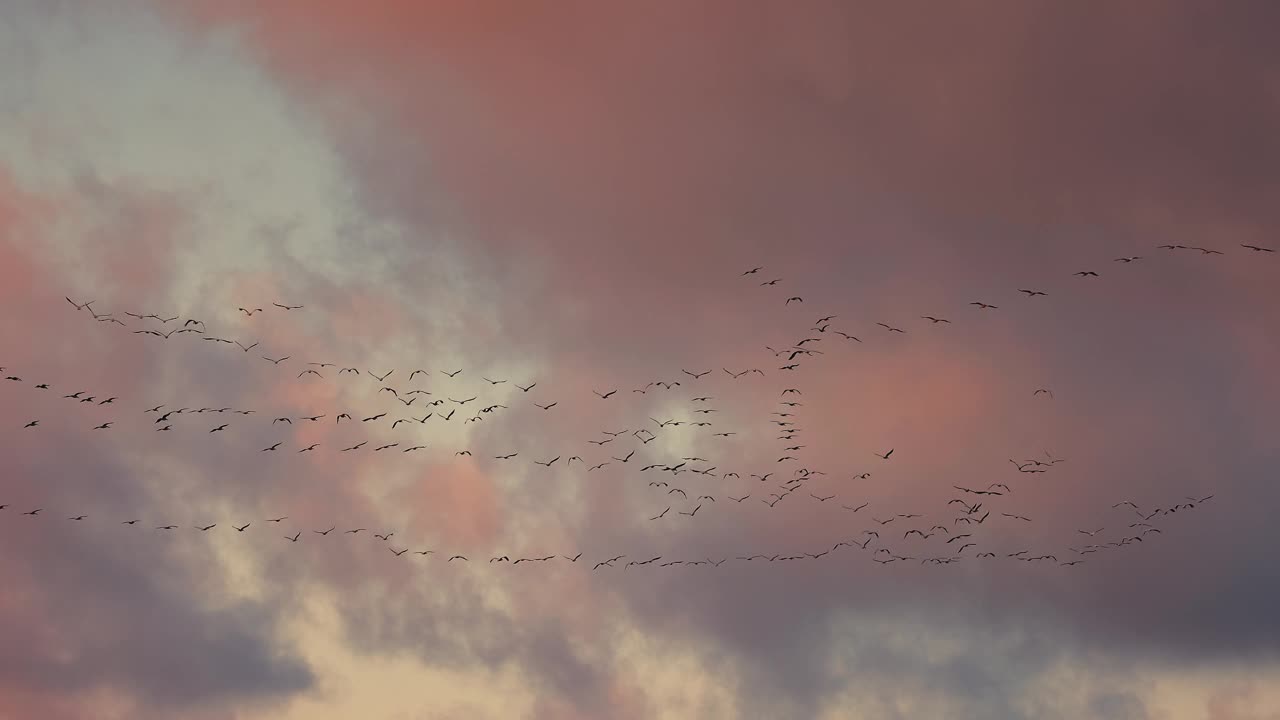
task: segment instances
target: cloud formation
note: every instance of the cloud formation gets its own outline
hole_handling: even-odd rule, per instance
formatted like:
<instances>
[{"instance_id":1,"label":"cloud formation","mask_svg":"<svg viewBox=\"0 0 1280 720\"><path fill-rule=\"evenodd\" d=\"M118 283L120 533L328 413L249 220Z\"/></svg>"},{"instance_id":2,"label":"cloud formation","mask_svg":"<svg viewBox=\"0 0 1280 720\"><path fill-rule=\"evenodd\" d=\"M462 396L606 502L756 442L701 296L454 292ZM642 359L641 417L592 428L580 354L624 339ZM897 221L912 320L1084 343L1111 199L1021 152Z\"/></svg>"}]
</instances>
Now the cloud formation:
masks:
<instances>
[{"instance_id":1,"label":"cloud formation","mask_svg":"<svg viewBox=\"0 0 1280 720\"><path fill-rule=\"evenodd\" d=\"M656 5L629 7L398 2L120 3L118 8L10 0L0 84L0 296L4 365L25 380L0 386L7 483L0 560L12 582L0 619L14 641L0 657L0 681L24 717L463 717L1262 718L1276 702L1280 578L1272 562L1274 486L1280 264L1239 244L1276 245L1277 60L1265 3L1206 10L1184 2L1109 9L995 2L959 7ZM1214 493L1214 502L1160 520L1161 536L1072 568L1021 563L877 566L857 551L813 561L591 571L612 554L684 560L817 551L876 527L913 552L929 551L868 518L915 512L950 523L951 486L983 487L1006 481L1031 525L1003 519L985 531L993 550L1067 553L1079 530L1134 522L1122 499L1152 508ZM784 387L802 388L803 465L827 471L773 509L758 501L778 487L748 477L778 469L774 427L764 422ZM125 310L203 319L215 335L261 344L251 352L175 335L166 341L95 321L63 295L122 317ZM742 478L662 476L711 501L695 519L633 464L697 455ZM628 436L597 448L600 430L658 429L649 417L692 419L690 395L714 395L713 429L739 432L729 440L680 427L645 445ZM812 319L829 314L861 343L826 335L792 377L764 349L798 341ZM432 392L406 407L378 389L369 369ZM1007 461L1051 452L1068 460L1048 474L1019 476ZM388 421L458 409L454 420L390 427L361 420L388 410ZM175 417L169 434L141 411L158 404L211 411ZM582 560L492 566L491 556L574 556ZM74 404L62 394L120 395L119 407ZM436 553L396 558L368 536L394 531L390 546ZM738 274L759 264L784 281L775 289ZM1156 250L1164 243L1221 248L1223 257ZM298 375L309 362L335 362L320 379ZM464 425L478 403L510 406ZM681 379L673 392L644 384Z\"/></svg>"}]
</instances>

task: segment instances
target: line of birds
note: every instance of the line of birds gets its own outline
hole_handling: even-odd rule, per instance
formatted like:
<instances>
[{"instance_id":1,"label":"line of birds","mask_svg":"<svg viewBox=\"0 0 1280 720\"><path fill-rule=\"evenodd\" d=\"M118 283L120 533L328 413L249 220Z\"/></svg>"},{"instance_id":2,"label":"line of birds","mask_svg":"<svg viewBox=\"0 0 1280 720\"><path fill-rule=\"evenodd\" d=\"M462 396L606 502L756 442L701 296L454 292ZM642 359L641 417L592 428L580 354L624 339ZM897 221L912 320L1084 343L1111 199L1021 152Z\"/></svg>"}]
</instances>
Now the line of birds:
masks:
<instances>
[{"instance_id":1,"label":"line of birds","mask_svg":"<svg viewBox=\"0 0 1280 720\"><path fill-rule=\"evenodd\" d=\"M977 542L964 542L974 537L973 532L953 533L944 525L934 525L926 530L908 529L901 538L903 542L915 534L924 540L941 533L947 537L941 542L948 555L902 555L885 545L871 549L872 542L882 543L879 531L865 530L854 538L836 543L828 549L789 555L761 553L718 560L670 560L660 566L685 565L709 565L718 567L729 559L749 562L760 558L769 562L806 559L819 559L844 547L872 550L872 559L880 564L918 560L923 564L951 564L967 558L980 559L1002 557L1030 562L1050 560L1061 566L1073 566L1085 562L1083 556L1107 550L1123 548L1144 540L1149 534L1163 534L1160 529L1145 522L1156 516L1165 516L1192 509L1212 499L1214 494L1201 497L1187 497L1185 502L1174 503L1169 508L1157 508L1145 514L1131 501L1121 501L1111 507L1130 507L1143 521L1130 523L1120 539L1104 543L1093 543L1067 549L1079 556L1069 561L1061 560L1053 553L1034 555L1027 549L998 553L990 551L964 556L965 549L978 546ZM376 539L386 543L390 552L398 557L410 553L423 556L438 554L435 549L413 550L408 547L398 549L391 543L396 531L373 532L364 526L341 530L340 535L357 535L367 531ZM489 563L546 562L560 557L575 564L583 554L580 550L576 555L553 555L513 558L508 554L491 557ZM167 524L153 526L154 531L170 532L184 527L205 533L219 527L219 522L186 526ZM627 557L624 553L596 563L592 569L615 567L614 563ZM293 534L282 534L280 539L292 543L300 542L305 530L293 528ZM633 560L623 567L651 565L664 557L655 556L646 560ZM339 529L334 523L324 530L314 529L309 533L325 538ZM229 529L241 534L255 525L251 520L241 525L228 524ZM20 514L32 517L45 517L46 508L36 508ZM286 515L263 520L260 524L280 524L291 518ZM1106 528L1076 531L1092 540ZM84 513L66 517L67 521L81 523L90 517ZM137 518L118 522L123 526L144 527ZM448 561L469 561L469 557L462 554L448 554ZM919 518L919 514L899 514L896 518ZM0 513L11 506L0 503ZM958 542L962 543L953 549L944 547ZM879 521L884 526L894 519Z\"/></svg>"},{"instance_id":2,"label":"line of birds","mask_svg":"<svg viewBox=\"0 0 1280 720\"><path fill-rule=\"evenodd\" d=\"M802 429L791 419L802 403L787 396L803 394L799 388L790 387L782 390L781 410L771 414L778 419L768 420L779 427L778 440L793 442ZM685 472L726 479L742 477L736 472L715 473L718 465L698 468L689 463L710 462L705 459L686 457L677 462L671 461L651 463L639 468L640 472L655 470L672 473L673 477ZM802 365L796 360L825 354L809 346L821 341L823 337L806 337L790 346L782 348L765 347L776 357L786 357L786 363L777 370L795 372ZM190 319L166 333L148 329L133 331L137 334L158 335L165 338L178 333L202 334L204 340L234 345L246 354L258 346L258 341L246 345L237 340L208 336L203 320ZM776 487L780 491L758 498L771 509L823 472L802 467L795 471L796 476ZM706 503L715 503L715 495L701 494L691 499L685 488L670 487L667 482L650 482L649 486L667 495L679 494L692 509L677 510L676 516L696 517ZM963 522L966 526L981 525L990 517L990 510L983 511L982 502L967 502L961 498L951 498L947 505L960 504L964 513L951 519L953 528ZM212 412L251 415L255 410L238 410L230 408L180 408L162 413L163 404L144 411L158 414L157 424L169 423L174 416ZM387 392L407 408L420 399L411 396L432 394L422 389L406 391L404 399L395 388L385 386L386 380L396 372L392 369L381 373L364 371L381 386L376 394ZM637 452L633 447L628 453L609 456L611 460L595 463L574 454L562 464L566 467L579 460L590 472L615 464L626 465ZM943 525L935 525L927 529L908 529L901 540L917 535L923 540L936 535L948 535L945 545L971 538L972 534L954 535ZM615 434L605 431L611 437L586 441L601 448L628 432L643 446L658 437L654 431L644 428L636 431L625 430ZM324 362L312 362L297 377L312 375L323 378L322 370L338 367L336 375L360 375L360 369ZM954 487L964 495L1001 497L1013 493L1007 484L996 483L985 489ZM1042 473L1061 460L1051 458L1047 460L1012 461L1019 473ZM67 301L79 311L87 310L95 321L127 325L110 314L99 314L93 308L93 301L79 303L67 297ZM659 430L679 426L708 427L711 421L650 418ZM775 463L804 462L801 456L806 445L787 445ZM120 399L114 396L99 400L94 396L80 391L64 397L83 403L109 405ZM399 418L392 421L392 429L402 423L415 422L421 425L434 416L446 421L453 417L456 407L447 414L430 412L423 418ZM682 386L680 381L656 380L631 392L646 395L654 386L669 390ZM165 325L182 318L128 312L124 314L141 321L153 319ZM426 401L423 405L442 405L447 400L461 407L478 400L478 396L457 399L450 397ZM837 315L828 315L817 319L810 331L826 334ZM766 378L764 370L752 368L736 371L720 368L732 381L752 373ZM1199 251L1202 255L1223 254L1222 251L1196 247L1169 245L1160 247L1169 251L1186 250ZM467 422L479 421L486 414L509 408L500 402L485 406ZM681 373L696 382L713 373L714 369L681 369ZM915 519L919 514L891 514L888 519L872 518L882 526L900 519ZM619 388L593 389L593 394L602 400L608 400L619 392ZM934 315L922 315L921 319L933 325L952 324L950 319ZM1141 536L1159 529L1147 527L1139 530L1139 534L1119 541L1121 545L1141 541ZM1025 515L1000 511L999 515L1016 523L1032 521ZM837 494L808 493L815 503L824 503L837 498ZM533 459L535 464L550 468L562 459L563 453L545 460ZM1019 292L1030 298L1048 295L1042 290L1019 288ZM360 418L363 423L375 422L388 417L387 411ZM1000 307L991 303L975 301L968 304L983 310L996 310ZM907 330L885 323L876 323L890 333L906 334ZM1101 277L1095 270L1083 270L1073 274L1084 279ZM856 512L868 506L869 501L859 505L838 504L843 510ZM409 373L407 382L413 382L417 375L430 376L430 371L418 368ZM372 449L376 452L397 448L400 443L379 443ZM491 456L498 461L516 458L519 452L504 452ZM289 355L274 358L263 355L263 359L277 366L290 359ZM239 311L249 318L264 310L260 308L240 307ZM560 404L559 399L548 403L532 403L545 412ZM1273 253L1270 248L1243 244L1247 250L1258 253ZM111 430L117 421L111 420L93 426L93 430ZM1167 511L1155 510L1156 514L1188 509L1195 504L1176 504ZM365 440L340 450L344 452L358 451L370 442ZM452 380L464 371L460 368L438 372ZM329 415L323 414L299 417L300 421L318 422ZM727 495L728 499L739 504L752 497L752 492L741 496ZM276 416L271 424L293 424L293 417ZM220 423L208 429L208 433L224 432L231 423ZM482 377L491 387L507 384L508 380ZM1138 255L1114 259L1120 263L1127 264L1144 259ZM529 393L538 383L532 382L526 385L512 384L523 393ZM335 426L345 419L355 421L349 412L335 414ZM860 337L835 329L834 334L861 343ZM401 449L405 453L426 450L426 445L417 444ZM675 506L669 506L649 519L656 520L666 517ZM311 452L321 447L321 443L313 443L299 449L299 453ZM691 412L709 416L719 409L702 407ZM303 309L301 305L272 304L276 307L288 311ZM1039 387L1033 394L1054 398L1052 390ZM873 453L883 461L888 461L896 450ZM260 450L267 453L278 450L285 442L280 441ZM804 303L802 297L791 295L783 304ZM730 438L739 432L714 432L715 437ZM773 473L749 476L764 483ZM851 479L869 479L871 472L854 474ZM971 542L958 545L959 553L977 544ZM710 395L692 398L693 403L710 401ZM756 267L743 272L743 276L755 274L764 268ZM40 420L31 420L23 428L40 427ZM458 450L454 456L472 456L471 450ZM776 285L783 279L777 278L760 284L764 286ZM49 383L39 383L36 389L50 390ZM172 431L172 424L166 424L156 431ZM5 377L11 381L21 381L20 377L13 375ZM1143 517L1143 523L1156 515ZM1095 553L1098 547L1088 547ZM290 540L297 542L296 534Z\"/></svg>"}]
</instances>

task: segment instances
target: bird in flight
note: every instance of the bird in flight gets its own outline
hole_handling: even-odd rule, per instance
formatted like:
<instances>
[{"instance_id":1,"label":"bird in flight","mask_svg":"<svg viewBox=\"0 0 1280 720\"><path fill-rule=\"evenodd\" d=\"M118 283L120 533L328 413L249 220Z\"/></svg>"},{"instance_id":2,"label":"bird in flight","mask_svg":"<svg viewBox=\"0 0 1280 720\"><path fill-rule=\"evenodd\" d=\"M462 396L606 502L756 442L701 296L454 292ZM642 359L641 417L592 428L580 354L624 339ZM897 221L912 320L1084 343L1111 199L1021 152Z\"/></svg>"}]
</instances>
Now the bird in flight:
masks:
<instances>
[{"instance_id":1,"label":"bird in flight","mask_svg":"<svg viewBox=\"0 0 1280 720\"><path fill-rule=\"evenodd\" d=\"M976 306L982 309L998 309L998 306L993 305L981 302L971 302L970 305Z\"/></svg>"},{"instance_id":2,"label":"bird in flight","mask_svg":"<svg viewBox=\"0 0 1280 720\"><path fill-rule=\"evenodd\" d=\"M1044 292L1035 290L1023 289L1019 289L1019 292L1024 293L1029 297L1042 296L1048 295Z\"/></svg>"},{"instance_id":3,"label":"bird in flight","mask_svg":"<svg viewBox=\"0 0 1280 720\"><path fill-rule=\"evenodd\" d=\"M882 459L887 460L893 453L895 449L891 449L882 455L878 453L872 453L874 454Z\"/></svg>"},{"instance_id":4,"label":"bird in flight","mask_svg":"<svg viewBox=\"0 0 1280 720\"><path fill-rule=\"evenodd\" d=\"M1052 391L1045 388L1041 388L1034 391L1033 396L1043 393L1047 394L1052 400L1054 398Z\"/></svg>"},{"instance_id":5,"label":"bird in flight","mask_svg":"<svg viewBox=\"0 0 1280 720\"><path fill-rule=\"evenodd\" d=\"M544 466L549 467L555 462L560 459L560 456L556 456L556 457L549 461L544 462L535 460L535 463Z\"/></svg>"},{"instance_id":6,"label":"bird in flight","mask_svg":"<svg viewBox=\"0 0 1280 720\"><path fill-rule=\"evenodd\" d=\"M281 308L287 311L292 310L298 309L302 309L304 306L301 305L293 306L276 303L273 302L273 305L279 308Z\"/></svg>"},{"instance_id":7,"label":"bird in flight","mask_svg":"<svg viewBox=\"0 0 1280 720\"><path fill-rule=\"evenodd\" d=\"M593 391L596 395L603 399L607 399L618 391L615 389L603 394L598 391L594 390Z\"/></svg>"},{"instance_id":8,"label":"bird in flight","mask_svg":"<svg viewBox=\"0 0 1280 720\"><path fill-rule=\"evenodd\" d=\"M755 267L744 272L743 272L741 276L744 276L757 273L759 270L763 269L762 265L761 267Z\"/></svg>"},{"instance_id":9,"label":"bird in flight","mask_svg":"<svg viewBox=\"0 0 1280 720\"><path fill-rule=\"evenodd\" d=\"M442 373L451 378L455 377L463 371L460 369L452 372L442 371Z\"/></svg>"},{"instance_id":10,"label":"bird in flight","mask_svg":"<svg viewBox=\"0 0 1280 720\"><path fill-rule=\"evenodd\" d=\"M1074 273L1075 276L1086 277L1099 277L1098 273L1093 271L1081 271Z\"/></svg>"},{"instance_id":11,"label":"bird in flight","mask_svg":"<svg viewBox=\"0 0 1280 720\"><path fill-rule=\"evenodd\" d=\"M931 316L921 316L922 319L928 320L935 324L942 323L946 323L950 324L952 322L946 319L938 318Z\"/></svg>"},{"instance_id":12,"label":"bird in flight","mask_svg":"<svg viewBox=\"0 0 1280 720\"><path fill-rule=\"evenodd\" d=\"M1252 251L1257 252L1275 253L1273 249L1266 247L1247 244L1241 244L1241 246Z\"/></svg>"}]
</instances>

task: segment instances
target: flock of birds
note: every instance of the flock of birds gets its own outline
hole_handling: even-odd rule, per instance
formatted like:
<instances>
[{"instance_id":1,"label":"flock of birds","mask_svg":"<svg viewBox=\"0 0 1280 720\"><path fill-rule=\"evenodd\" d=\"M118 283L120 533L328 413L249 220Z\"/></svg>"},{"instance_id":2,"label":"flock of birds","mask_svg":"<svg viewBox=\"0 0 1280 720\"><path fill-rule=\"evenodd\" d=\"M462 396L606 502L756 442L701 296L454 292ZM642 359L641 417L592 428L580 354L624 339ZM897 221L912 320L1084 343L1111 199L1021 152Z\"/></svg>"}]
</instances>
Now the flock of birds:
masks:
<instances>
[{"instance_id":1,"label":"flock of birds","mask_svg":"<svg viewBox=\"0 0 1280 720\"><path fill-rule=\"evenodd\" d=\"M1016 526L1036 521L1009 504L1021 475L1047 473L1066 460L1052 456L1010 461L1014 469L1007 481L974 488L954 484L939 513L927 518L920 513L868 509L872 502L846 500L840 492L814 492L828 472L807 465L799 420L804 404L801 383L784 383L769 417L722 428L709 376L719 376L724 383L799 371L805 359L826 353L814 346L830 338L841 344L864 342L862 334L832 327L838 315L819 316L792 345L764 348L778 363L771 368L682 368L674 379L654 379L628 393L687 392L688 414L664 419L649 417L637 427L605 429L578 454L566 449L530 457L508 447L475 452L494 464L526 461L546 471L579 463L587 474L612 466L651 477L647 486L658 498L649 523L704 517L710 510L756 501L770 508L804 501L820 508L830 502L853 519L866 518L872 525L851 537L803 552L766 552L718 558L630 557L624 554L590 561L594 570L631 566L720 565L726 562L819 560L843 549L865 551L875 563L916 562L941 566L966 561L1004 559L1069 567L1085 563L1090 555L1132 547L1164 532L1154 522L1197 509L1215 496L1178 497L1152 507L1121 499L1111 505L1113 521L1103 527L1078 529L1076 544L1050 551L990 547L983 532L993 525ZM477 391L464 391L464 370L388 369L377 371L316 360L301 364L294 380L309 382L341 377L367 378L389 405L371 414L340 411L303 416L262 413L252 408L139 405L125 419L85 418L85 428L97 432L119 432L118 424L155 428L154 432L222 433L245 422L266 423L266 429L328 423L352 426L362 432L349 443L273 441L258 452L417 453L433 450L425 441L371 437L376 431L421 428L429 423L479 423L512 408ZM695 454L667 457L646 447L664 434L683 428L723 440L755 431L763 424L773 425L779 450L770 467L742 473ZM66 300L78 312L87 312L93 321L166 341L180 334L232 348L247 356L261 345L213 335L201 319L125 312L138 326L93 308L94 301ZM547 395L537 381L480 376L481 388L501 391L504 402L526 401L543 413L553 413L566 399ZM333 523L327 528L290 528L277 530L282 542L367 532L396 556L437 554L437 550L398 547L394 531L374 532L364 526L340 529ZM264 519L192 524L188 529L205 534L222 528L237 533L264 528L282 528L288 515ZM121 408L126 401L115 395L68 388L60 400L94 408ZM55 395L65 389L24 378L30 373L0 366L4 382ZM542 563L559 559L576 564L584 553L492 557L488 563ZM91 516L36 507L21 511L20 515L81 523ZM706 492L684 482L696 476L734 482L741 489ZM184 526L115 518L117 524L171 533ZM1179 245L1161 245L1161 251L1223 255L1221 250ZM259 354L257 358L292 372L291 355ZM623 388L596 388L592 393L599 402L610 402ZM1029 303L1049 294L1041 289L1017 288ZM894 447L873 454L882 465L894 461ZM984 300L968 303L979 311L997 311L1000 306ZM436 378L454 390L429 390L419 385ZM872 471L837 473L847 480L868 480ZM907 334L908 329L877 321L886 334ZM1103 275L1095 270L1080 270L1073 275L1087 282ZM236 311L250 319L265 311L262 307L241 307ZM924 314L928 326L953 323L950 318ZM276 312L296 312L305 306L273 303ZM24 432L44 428L41 417L22 424ZM472 560L457 552L439 552L449 562ZM470 448L450 448L454 456L477 459ZM765 267L753 267L740 273L740 279L754 279ZM1270 254L1275 250L1257 245L1241 245L1251 253ZM1054 399L1051 388L1036 388L1030 395ZM1138 255L1114 258L1124 265L1145 260ZM804 304L802 296L788 294L783 305ZM757 283L762 287L778 286L782 277Z\"/></svg>"}]
</instances>

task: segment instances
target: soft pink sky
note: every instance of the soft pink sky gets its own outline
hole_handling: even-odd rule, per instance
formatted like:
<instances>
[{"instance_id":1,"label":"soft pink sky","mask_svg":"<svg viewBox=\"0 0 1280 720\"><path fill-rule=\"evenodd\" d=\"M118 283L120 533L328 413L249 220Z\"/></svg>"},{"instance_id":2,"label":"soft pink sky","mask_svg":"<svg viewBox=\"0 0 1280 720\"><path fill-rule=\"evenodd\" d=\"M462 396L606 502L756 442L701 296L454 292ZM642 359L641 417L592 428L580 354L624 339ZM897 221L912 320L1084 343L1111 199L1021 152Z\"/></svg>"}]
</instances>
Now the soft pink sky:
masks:
<instances>
[{"instance_id":1,"label":"soft pink sky","mask_svg":"<svg viewBox=\"0 0 1280 720\"><path fill-rule=\"evenodd\" d=\"M1249 252L1242 243L1279 248L1280 76L1270 5L1046 3L661 3L203 2L0 2L11 21L0 44L0 367L0 443L6 463L0 495L0 718L50 718L1044 718L1275 720L1280 694L1275 463L1280 356L1280 253ZM1124 499L1152 509L1211 494L1214 500L1149 521L1162 531L1121 549L1080 556L1068 548L1135 535ZM940 523L978 543L951 566L871 562L876 547L917 558L945 556L964 542L902 537ZM956 489L1010 484L983 526L954 525ZM791 562L737 561L737 556L814 553L876 529L880 543ZM133 330L174 330L191 317L252 351L182 333L163 340ZM1008 461L1046 453L1067 459L1044 474L1019 474ZM804 467L822 471L771 509L761 502ZM819 336L794 373L769 351ZM729 559L723 566L622 567L657 555L669 560ZM639 471L688 457L719 476ZM171 415L167 433L145 409L255 409ZM1023 549L1085 564L1021 563L1004 556ZM786 442L768 421L784 410L802 431ZM588 443L646 426L658 439ZM97 322L66 296L128 323ZM511 565L486 561L500 555L556 559ZM659 429L649 418L713 422ZM64 399L79 389L111 405ZM1159 250L1167 243L1222 251Z\"/></svg>"}]
</instances>

